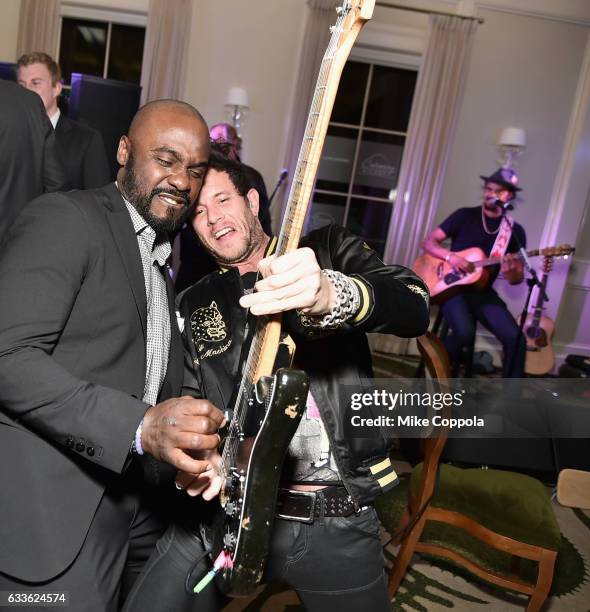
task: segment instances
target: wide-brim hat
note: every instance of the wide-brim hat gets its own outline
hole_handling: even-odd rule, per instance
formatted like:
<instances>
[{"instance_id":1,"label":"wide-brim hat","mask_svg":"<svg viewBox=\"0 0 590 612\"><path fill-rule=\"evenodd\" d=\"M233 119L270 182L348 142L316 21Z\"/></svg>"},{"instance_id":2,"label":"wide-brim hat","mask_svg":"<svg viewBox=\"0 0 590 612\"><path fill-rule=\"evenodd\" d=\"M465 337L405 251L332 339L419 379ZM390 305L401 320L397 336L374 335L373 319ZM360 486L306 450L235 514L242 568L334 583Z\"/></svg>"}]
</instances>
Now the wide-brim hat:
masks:
<instances>
[{"instance_id":1,"label":"wide-brim hat","mask_svg":"<svg viewBox=\"0 0 590 612\"><path fill-rule=\"evenodd\" d=\"M513 170L509 168L500 168L489 176L480 175L480 178L486 182L492 182L502 186L506 189L514 192L522 190L518 185L519 179L517 173Z\"/></svg>"}]
</instances>

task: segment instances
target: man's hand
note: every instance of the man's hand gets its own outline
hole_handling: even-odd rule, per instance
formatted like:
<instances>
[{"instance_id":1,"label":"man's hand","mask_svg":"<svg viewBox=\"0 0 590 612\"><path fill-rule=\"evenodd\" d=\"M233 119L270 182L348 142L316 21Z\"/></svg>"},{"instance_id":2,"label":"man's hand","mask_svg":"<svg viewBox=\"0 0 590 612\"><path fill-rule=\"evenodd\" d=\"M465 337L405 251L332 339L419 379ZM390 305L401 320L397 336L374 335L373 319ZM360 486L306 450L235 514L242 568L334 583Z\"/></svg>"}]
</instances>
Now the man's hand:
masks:
<instances>
[{"instance_id":1,"label":"man's hand","mask_svg":"<svg viewBox=\"0 0 590 612\"><path fill-rule=\"evenodd\" d=\"M513 285L521 283L524 278L524 268L523 263L518 254L507 254L502 262L501 269L502 274L509 284Z\"/></svg>"},{"instance_id":2,"label":"man's hand","mask_svg":"<svg viewBox=\"0 0 590 612\"><path fill-rule=\"evenodd\" d=\"M296 309L300 309L307 314L315 315L327 313L332 309L336 302L335 290L327 277L322 274L314 252L308 248L300 248L290 253L277 257L268 257L260 261L258 265L259 272L263 278L255 284L255 293L243 296L240 300L241 307L250 308L252 313L256 315L271 314Z\"/></svg>"},{"instance_id":3,"label":"man's hand","mask_svg":"<svg viewBox=\"0 0 590 612\"><path fill-rule=\"evenodd\" d=\"M220 438L217 432L225 420L222 412L207 400L197 399L187 396L167 400L149 408L144 417L141 438L143 450L157 459L171 464L178 469L198 475L213 468L208 458L196 459L191 456L192 451L210 451L217 448Z\"/></svg>"},{"instance_id":4,"label":"man's hand","mask_svg":"<svg viewBox=\"0 0 590 612\"><path fill-rule=\"evenodd\" d=\"M194 474L187 472L179 471L176 477L175 482L177 488L186 491L187 494L193 497L201 494L206 501L209 501L219 494L223 483L223 479L219 471L219 467L221 463L221 456L215 451L202 451L204 452L193 453L194 457L210 462L211 468L199 474Z\"/></svg>"},{"instance_id":5,"label":"man's hand","mask_svg":"<svg viewBox=\"0 0 590 612\"><path fill-rule=\"evenodd\" d=\"M472 273L475 269L474 264L456 253L452 253L447 262L453 267L465 273Z\"/></svg>"}]
</instances>

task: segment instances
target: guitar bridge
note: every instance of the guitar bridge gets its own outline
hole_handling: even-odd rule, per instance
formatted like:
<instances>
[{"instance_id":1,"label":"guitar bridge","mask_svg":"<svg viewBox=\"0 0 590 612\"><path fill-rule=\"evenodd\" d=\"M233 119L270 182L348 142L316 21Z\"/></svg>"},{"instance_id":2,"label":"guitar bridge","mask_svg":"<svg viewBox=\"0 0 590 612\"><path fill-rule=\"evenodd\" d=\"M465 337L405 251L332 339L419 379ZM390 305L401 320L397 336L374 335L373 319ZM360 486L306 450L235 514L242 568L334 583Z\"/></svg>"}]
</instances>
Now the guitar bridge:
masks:
<instances>
[{"instance_id":1,"label":"guitar bridge","mask_svg":"<svg viewBox=\"0 0 590 612\"><path fill-rule=\"evenodd\" d=\"M465 275L458 270L454 269L451 272L447 273L444 277L444 282L448 285L450 285L463 278L464 276Z\"/></svg>"}]
</instances>

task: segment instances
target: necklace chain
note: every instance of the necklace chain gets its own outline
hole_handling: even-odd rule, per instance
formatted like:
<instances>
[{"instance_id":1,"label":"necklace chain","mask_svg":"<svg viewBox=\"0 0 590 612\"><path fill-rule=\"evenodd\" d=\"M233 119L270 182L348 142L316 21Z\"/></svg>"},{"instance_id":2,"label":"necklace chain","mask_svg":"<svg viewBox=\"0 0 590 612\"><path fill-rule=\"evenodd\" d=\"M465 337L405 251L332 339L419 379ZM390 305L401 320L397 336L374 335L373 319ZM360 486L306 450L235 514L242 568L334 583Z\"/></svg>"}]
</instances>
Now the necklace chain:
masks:
<instances>
[{"instance_id":1,"label":"necklace chain","mask_svg":"<svg viewBox=\"0 0 590 612\"><path fill-rule=\"evenodd\" d=\"M481 210L481 214L482 224L484 230L486 234L490 235L494 235L498 233L500 229L501 225L501 221L499 224L497 228L493 231L489 230L486 221L484 211L482 206Z\"/></svg>"}]
</instances>

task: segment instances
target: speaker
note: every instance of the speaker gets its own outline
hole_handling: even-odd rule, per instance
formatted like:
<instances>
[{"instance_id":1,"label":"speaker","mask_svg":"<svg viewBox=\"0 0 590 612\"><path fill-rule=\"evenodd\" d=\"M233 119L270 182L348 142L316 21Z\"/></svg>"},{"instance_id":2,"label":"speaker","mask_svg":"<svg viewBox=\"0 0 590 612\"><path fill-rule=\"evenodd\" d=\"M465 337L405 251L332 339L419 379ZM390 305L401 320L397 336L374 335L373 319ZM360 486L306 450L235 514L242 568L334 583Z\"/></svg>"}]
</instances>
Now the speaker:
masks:
<instances>
[{"instance_id":1,"label":"speaker","mask_svg":"<svg viewBox=\"0 0 590 612\"><path fill-rule=\"evenodd\" d=\"M68 108L68 117L80 121L100 131L104 140L108 160L111 166L112 179L115 179L119 166L116 160L116 153L120 137L128 132L129 126L133 117L139 108L141 89L139 85L77 73L72 73L71 84L71 91Z\"/></svg>"},{"instance_id":2,"label":"speaker","mask_svg":"<svg viewBox=\"0 0 590 612\"><path fill-rule=\"evenodd\" d=\"M566 469L566 468L590 471L590 440L586 438L570 438L566 439L558 438L554 440L557 466L559 470Z\"/></svg>"},{"instance_id":3,"label":"speaker","mask_svg":"<svg viewBox=\"0 0 590 612\"><path fill-rule=\"evenodd\" d=\"M11 81L16 81L16 64L7 62L0 62L0 79Z\"/></svg>"}]
</instances>

